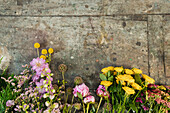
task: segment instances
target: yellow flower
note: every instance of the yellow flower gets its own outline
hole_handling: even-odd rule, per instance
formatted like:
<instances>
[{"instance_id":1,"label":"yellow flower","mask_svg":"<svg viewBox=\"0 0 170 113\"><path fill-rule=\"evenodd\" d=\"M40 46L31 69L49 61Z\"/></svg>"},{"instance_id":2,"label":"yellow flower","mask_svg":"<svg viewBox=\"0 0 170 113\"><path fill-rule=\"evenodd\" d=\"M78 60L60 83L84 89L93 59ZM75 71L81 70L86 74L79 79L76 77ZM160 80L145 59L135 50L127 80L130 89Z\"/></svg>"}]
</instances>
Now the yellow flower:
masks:
<instances>
[{"instance_id":1,"label":"yellow flower","mask_svg":"<svg viewBox=\"0 0 170 113\"><path fill-rule=\"evenodd\" d=\"M39 43L35 43L34 46L34 48L39 48L40 46L40 44Z\"/></svg>"},{"instance_id":2,"label":"yellow flower","mask_svg":"<svg viewBox=\"0 0 170 113\"><path fill-rule=\"evenodd\" d=\"M133 94L135 93L134 89L127 87L123 87L122 87L124 91L125 89L125 91L128 95Z\"/></svg>"},{"instance_id":3,"label":"yellow flower","mask_svg":"<svg viewBox=\"0 0 170 113\"><path fill-rule=\"evenodd\" d=\"M109 66L109 67L104 68L100 71L103 72L104 74L107 73L109 71L113 71L114 69L114 67L113 66Z\"/></svg>"},{"instance_id":4,"label":"yellow flower","mask_svg":"<svg viewBox=\"0 0 170 113\"><path fill-rule=\"evenodd\" d=\"M125 82L121 80L117 79L116 81L118 85L119 84L119 80L122 85L126 85L126 82Z\"/></svg>"},{"instance_id":5,"label":"yellow flower","mask_svg":"<svg viewBox=\"0 0 170 113\"><path fill-rule=\"evenodd\" d=\"M40 58L46 59L46 56L45 55L41 55Z\"/></svg>"},{"instance_id":6,"label":"yellow flower","mask_svg":"<svg viewBox=\"0 0 170 113\"><path fill-rule=\"evenodd\" d=\"M47 54L47 50L46 49L42 49L41 53L43 54Z\"/></svg>"},{"instance_id":7,"label":"yellow flower","mask_svg":"<svg viewBox=\"0 0 170 113\"><path fill-rule=\"evenodd\" d=\"M133 71L129 69L125 69L125 73L127 74L131 74L130 75L135 73Z\"/></svg>"},{"instance_id":8,"label":"yellow flower","mask_svg":"<svg viewBox=\"0 0 170 113\"><path fill-rule=\"evenodd\" d=\"M138 90L142 90L142 87L136 83L132 83L131 85L134 89Z\"/></svg>"},{"instance_id":9,"label":"yellow flower","mask_svg":"<svg viewBox=\"0 0 170 113\"><path fill-rule=\"evenodd\" d=\"M117 72L122 72L123 71L123 67L116 67L113 69Z\"/></svg>"},{"instance_id":10,"label":"yellow flower","mask_svg":"<svg viewBox=\"0 0 170 113\"><path fill-rule=\"evenodd\" d=\"M148 76L144 74L142 74L142 76L145 80L146 81L152 84L154 84L155 80Z\"/></svg>"},{"instance_id":11,"label":"yellow flower","mask_svg":"<svg viewBox=\"0 0 170 113\"><path fill-rule=\"evenodd\" d=\"M167 89L162 85L157 87L160 89L165 90Z\"/></svg>"},{"instance_id":12,"label":"yellow flower","mask_svg":"<svg viewBox=\"0 0 170 113\"><path fill-rule=\"evenodd\" d=\"M142 71L139 69L135 68L131 69L133 70L135 74L142 74Z\"/></svg>"},{"instance_id":13,"label":"yellow flower","mask_svg":"<svg viewBox=\"0 0 170 113\"><path fill-rule=\"evenodd\" d=\"M52 48L49 48L48 51L51 55L53 52L54 52Z\"/></svg>"},{"instance_id":14,"label":"yellow flower","mask_svg":"<svg viewBox=\"0 0 170 113\"><path fill-rule=\"evenodd\" d=\"M108 87L113 84L111 83L113 82L107 81L101 81L101 83L100 84Z\"/></svg>"},{"instance_id":15,"label":"yellow flower","mask_svg":"<svg viewBox=\"0 0 170 113\"><path fill-rule=\"evenodd\" d=\"M126 75L118 75L116 78L116 79L129 82L130 83L131 83L135 82L134 78L130 75L128 75L124 74Z\"/></svg>"}]
</instances>

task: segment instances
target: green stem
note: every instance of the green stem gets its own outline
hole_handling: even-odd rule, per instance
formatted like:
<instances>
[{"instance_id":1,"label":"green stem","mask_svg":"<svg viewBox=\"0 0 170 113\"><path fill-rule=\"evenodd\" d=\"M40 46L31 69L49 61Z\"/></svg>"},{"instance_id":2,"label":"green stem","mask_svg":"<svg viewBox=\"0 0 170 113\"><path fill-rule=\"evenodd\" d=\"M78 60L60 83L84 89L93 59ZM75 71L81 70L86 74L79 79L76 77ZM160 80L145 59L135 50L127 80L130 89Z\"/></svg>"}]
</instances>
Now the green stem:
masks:
<instances>
[{"instance_id":1,"label":"green stem","mask_svg":"<svg viewBox=\"0 0 170 113\"><path fill-rule=\"evenodd\" d=\"M142 90L138 91L138 92L133 101L133 103L134 103L140 92L147 86L145 85L142 89Z\"/></svg>"},{"instance_id":2,"label":"green stem","mask_svg":"<svg viewBox=\"0 0 170 113\"><path fill-rule=\"evenodd\" d=\"M76 113L76 109L75 109L73 113Z\"/></svg>"},{"instance_id":3,"label":"green stem","mask_svg":"<svg viewBox=\"0 0 170 113\"><path fill-rule=\"evenodd\" d=\"M131 107L130 107L127 113L129 113L131 109Z\"/></svg>"},{"instance_id":4,"label":"green stem","mask_svg":"<svg viewBox=\"0 0 170 113\"><path fill-rule=\"evenodd\" d=\"M83 102L83 109L84 113L85 113L85 106Z\"/></svg>"},{"instance_id":5,"label":"green stem","mask_svg":"<svg viewBox=\"0 0 170 113\"><path fill-rule=\"evenodd\" d=\"M88 102L87 107L87 113L88 113L89 109L89 105L90 105Z\"/></svg>"},{"instance_id":6,"label":"green stem","mask_svg":"<svg viewBox=\"0 0 170 113\"><path fill-rule=\"evenodd\" d=\"M74 99L74 95L73 94L71 105L70 110L69 108L70 113L71 113L71 111L73 104Z\"/></svg>"},{"instance_id":7,"label":"green stem","mask_svg":"<svg viewBox=\"0 0 170 113\"><path fill-rule=\"evenodd\" d=\"M128 96L127 93L124 99L123 108L124 108L122 113L124 113L125 109L125 106L126 100Z\"/></svg>"},{"instance_id":8,"label":"green stem","mask_svg":"<svg viewBox=\"0 0 170 113\"><path fill-rule=\"evenodd\" d=\"M100 107L103 97L101 97L100 100L99 105L98 105L96 113L98 113L98 111Z\"/></svg>"},{"instance_id":9,"label":"green stem","mask_svg":"<svg viewBox=\"0 0 170 113\"><path fill-rule=\"evenodd\" d=\"M39 51L37 47L37 52L39 58Z\"/></svg>"}]
</instances>

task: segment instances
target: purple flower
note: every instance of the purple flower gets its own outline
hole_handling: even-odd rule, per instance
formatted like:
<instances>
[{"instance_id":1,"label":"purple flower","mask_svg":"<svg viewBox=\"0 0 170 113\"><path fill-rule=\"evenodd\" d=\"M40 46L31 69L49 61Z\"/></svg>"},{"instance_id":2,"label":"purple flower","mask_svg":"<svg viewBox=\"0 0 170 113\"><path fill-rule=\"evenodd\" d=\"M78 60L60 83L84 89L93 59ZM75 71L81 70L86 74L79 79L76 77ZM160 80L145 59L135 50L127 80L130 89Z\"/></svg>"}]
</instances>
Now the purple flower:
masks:
<instances>
[{"instance_id":1,"label":"purple flower","mask_svg":"<svg viewBox=\"0 0 170 113\"><path fill-rule=\"evenodd\" d=\"M77 97L77 93L79 93L84 97L88 96L90 93L89 94L89 89L84 83L82 84L77 86L73 89L73 93L75 97Z\"/></svg>"},{"instance_id":2,"label":"purple flower","mask_svg":"<svg viewBox=\"0 0 170 113\"><path fill-rule=\"evenodd\" d=\"M14 100L9 100L6 102L6 106L9 107L13 106L14 104Z\"/></svg>"},{"instance_id":3,"label":"purple flower","mask_svg":"<svg viewBox=\"0 0 170 113\"><path fill-rule=\"evenodd\" d=\"M143 103L142 99L138 97L137 99L136 97L136 102L138 102Z\"/></svg>"},{"instance_id":4,"label":"purple flower","mask_svg":"<svg viewBox=\"0 0 170 113\"><path fill-rule=\"evenodd\" d=\"M95 103L95 99L94 96L89 95L88 97L87 95L86 99L85 97L83 101L86 105L86 103Z\"/></svg>"}]
</instances>

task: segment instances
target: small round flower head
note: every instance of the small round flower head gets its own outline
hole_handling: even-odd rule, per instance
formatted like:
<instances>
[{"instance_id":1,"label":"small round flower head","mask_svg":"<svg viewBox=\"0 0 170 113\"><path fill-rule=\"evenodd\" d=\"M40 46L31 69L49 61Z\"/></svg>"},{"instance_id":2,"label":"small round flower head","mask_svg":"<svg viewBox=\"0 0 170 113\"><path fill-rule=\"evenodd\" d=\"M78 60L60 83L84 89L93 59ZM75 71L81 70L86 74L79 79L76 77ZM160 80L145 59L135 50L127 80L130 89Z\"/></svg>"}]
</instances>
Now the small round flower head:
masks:
<instances>
[{"instance_id":1,"label":"small round flower head","mask_svg":"<svg viewBox=\"0 0 170 113\"><path fill-rule=\"evenodd\" d=\"M75 77L74 79L74 83L77 85L82 84L83 83L83 79L80 77Z\"/></svg>"},{"instance_id":2,"label":"small round flower head","mask_svg":"<svg viewBox=\"0 0 170 113\"><path fill-rule=\"evenodd\" d=\"M42 49L41 53L43 54L47 54L47 50L46 49Z\"/></svg>"},{"instance_id":3,"label":"small round flower head","mask_svg":"<svg viewBox=\"0 0 170 113\"><path fill-rule=\"evenodd\" d=\"M75 109L80 110L81 108L81 104L79 103L75 103L74 106Z\"/></svg>"},{"instance_id":4,"label":"small round flower head","mask_svg":"<svg viewBox=\"0 0 170 113\"><path fill-rule=\"evenodd\" d=\"M34 48L39 48L40 46L40 44L39 43L35 43L34 46Z\"/></svg>"},{"instance_id":5,"label":"small round flower head","mask_svg":"<svg viewBox=\"0 0 170 113\"><path fill-rule=\"evenodd\" d=\"M54 84L53 87L56 91L58 89L58 85Z\"/></svg>"},{"instance_id":6,"label":"small round flower head","mask_svg":"<svg viewBox=\"0 0 170 113\"><path fill-rule=\"evenodd\" d=\"M49 48L48 51L51 55L54 51L52 48Z\"/></svg>"},{"instance_id":7,"label":"small round flower head","mask_svg":"<svg viewBox=\"0 0 170 113\"><path fill-rule=\"evenodd\" d=\"M105 102L104 107L106 110L107 111L109 111L109 113L112 109L112 105L109 103Z\"/></svg>"},{"instance_id":8,"label":"small round flower head","mask_svg":"<svg viewBox=\"0 0 170 113\"><path fill-rule=\"evenodd\" d=\"M66 91L68 95L71 95L73 90L73 88L69 87L68 87Z\"/></svg>"},{"instance_id":9,"label":"small round flower head","mask_svg":"<svg viewBox=\"0 0 170 113\"><path fill-rule=\"evenodd\" d=\"M60 64L58 67L59 71L62 72L66 72L67 68L68 67L64 64Z\"/></svg>"},{"instance_id":10,"label":"small round flower head","mask_svg":"<svg viewBox=\"0 0 170 113\"><path fill-rule=\"evenodd\" d=\"M40 58L46 59L46 56L45 55L41 55Z\"/></svg>"}]
</instances>

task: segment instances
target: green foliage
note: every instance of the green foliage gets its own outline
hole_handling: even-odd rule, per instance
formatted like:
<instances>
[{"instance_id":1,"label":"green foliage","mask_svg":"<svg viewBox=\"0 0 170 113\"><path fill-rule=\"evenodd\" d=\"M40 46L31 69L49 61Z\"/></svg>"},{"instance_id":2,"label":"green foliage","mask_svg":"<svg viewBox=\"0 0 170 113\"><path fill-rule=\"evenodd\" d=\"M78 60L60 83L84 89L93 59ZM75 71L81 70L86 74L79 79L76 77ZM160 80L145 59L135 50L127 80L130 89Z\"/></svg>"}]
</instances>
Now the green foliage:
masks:
<instances>
[{"instance_id":1,"label":"green foliage","mask_svg":"<svg viewBox=\"0 0 170 113\"><path fill-rule=\"evenodd\" d=\"M100 74L100 79L103 81L107 80L106 76L104 74Z\"/></svg>"}]
</instances>

